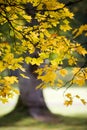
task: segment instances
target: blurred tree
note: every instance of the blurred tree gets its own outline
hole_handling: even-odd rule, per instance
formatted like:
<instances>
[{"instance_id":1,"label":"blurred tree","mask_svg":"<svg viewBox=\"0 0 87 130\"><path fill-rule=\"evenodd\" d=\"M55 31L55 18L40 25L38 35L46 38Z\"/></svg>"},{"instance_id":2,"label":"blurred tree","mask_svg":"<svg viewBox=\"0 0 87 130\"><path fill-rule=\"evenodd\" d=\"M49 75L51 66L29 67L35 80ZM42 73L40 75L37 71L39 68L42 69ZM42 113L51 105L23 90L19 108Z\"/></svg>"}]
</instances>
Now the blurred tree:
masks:
<instances>
[{"instance_id":1,"label":"blurred tree","mask_svg":"<svg viewBox=\"0 0 87 130\"><path fill-rule=\"evenodd\" d=\"M72 28L70 24L70 20L74 19L74 15L67 7L75 4L80 0L73 2L69 2L65 4L61 3L56 0L21 0L16 0L12 1L8 0L1 0L0 3L0 60L1 58L0 65L0 74L1 72L0 79L0 100L4 103L8 101L8 97L9 98L13 97L13 93L19 93L14 87L12 87L14 83L18 83L18 79L19 77L20 92L23 103L27 105L30 109L29 110L34 117L37 116L38 111L40 113L39 109L46 108L41 90L36 90L36 88L44 88L48 86L53 87L55 86L59 88L68 86L69 88L72 84L76 84L80 86L84 85L87 78L87 68L85 68L85 64L79 67L78 62L79 58L74 54L82 55L83 58L87 53L86 49L79 44L74 38L78 36L87 30L86 24L81 29L77 29L73 32L76 36L68 37L66 32L71 33ZM69 66L73 66L76 67L72 70L73 76L68 82L64 83L58 76L57 71L63 77L67 75L67 71L64 67L65 59ZM73 101L73 97L71 94L66 94L67 99L66 99L64 104L67 106L72 105ZM9 73L11 71L20 70L19 76L13 74L9 76L3 73L6 71ZM80 98L77 94L73 96L79 99L80 99L83 104L86 104L85 100Z\"/></svg>"}]
</instances>

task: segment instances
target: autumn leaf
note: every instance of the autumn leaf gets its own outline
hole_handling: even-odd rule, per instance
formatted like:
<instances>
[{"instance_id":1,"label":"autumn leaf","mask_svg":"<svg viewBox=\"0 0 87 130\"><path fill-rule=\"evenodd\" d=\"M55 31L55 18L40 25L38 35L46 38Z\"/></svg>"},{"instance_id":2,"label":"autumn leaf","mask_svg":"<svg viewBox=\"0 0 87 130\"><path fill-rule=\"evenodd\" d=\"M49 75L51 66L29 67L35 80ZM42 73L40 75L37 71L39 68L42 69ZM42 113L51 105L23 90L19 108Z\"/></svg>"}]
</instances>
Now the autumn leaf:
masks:
<instances>
[{"instance_id":1,"label":"autumn leaf","mask_svg":"<svg viewBox=\"0 0 87 130\"><path fill-rule=\"evenodd\" d=\"M73 101L71 100L65 100L64 104L65 106L69 106L72 105Z\"/></svg>"},{"instance_id":2,"label":"autumn leaf","mask_svg":"<svg viewBox=\"0 0 87 130\"><path fill-rule=\"evenodd\" d=\"M87 103L84 99L80 99L83 104L86 105Z\"/></svg>"},{"instance_id":3,"label":"autumn leaf","mask_svg":"<svg viewBox=\"0 0 87 130\"><path fill-rule=\"evenodd\" d=\"M63 77L67 75L68 71L65 69L61 69L59 72Z\"/></svg>"}]
</instances>

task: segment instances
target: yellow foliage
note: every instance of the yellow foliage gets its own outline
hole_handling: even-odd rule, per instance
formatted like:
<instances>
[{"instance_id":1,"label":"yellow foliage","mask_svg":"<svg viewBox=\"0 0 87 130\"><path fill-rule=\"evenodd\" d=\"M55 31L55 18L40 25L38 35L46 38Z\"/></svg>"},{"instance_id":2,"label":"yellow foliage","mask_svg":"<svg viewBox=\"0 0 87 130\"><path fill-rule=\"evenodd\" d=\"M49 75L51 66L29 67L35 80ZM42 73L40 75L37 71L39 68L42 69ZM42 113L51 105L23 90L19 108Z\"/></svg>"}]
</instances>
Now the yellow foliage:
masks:
<instances>
[{"instance_id":1,"label":"yellow foliage","mask_svg":"<svg viewBox=\"0 0 87 130\"><path fill-rule=\"evenodd\" d=\"M64 31L65 32L72 29L69 25L65 24L67 25L60 25L60 29Z\"/></svg>"},{"instance_id":2,"label":"yellow foliage","mask_svg":"<svg viewBox=\"0 0 87 130\"><path fill-rule=\"evenodd\" d=\"M25 15L22 16L29 22L31 21L31 16L29 16L25 14Z\"/></svg>"},{"instance_id":3,"label":"yellow foliage","mask_svg":"<svg viewBox=\"0 0 87 130\"><path fill-rule=\"evenodd\" d=\"M85 85L87 77L87 70L86 72L87 68L74 68L73 71L73 73L75 76L73 80L73 83L78 85L81 86Z\"/></svg>"},{"instance_id":4,"label":"yellow foliage","mask_svg":"<svg viewBox=\"0 0 87 130\"><path fill-rule=\"evenodd\" d=\"M62 69L59 71L60 73L63 77L67 75L67 73L68 73L66 69Z\"/></svg>"},{"instance_id":5,"label":"yellow foliage","mask_svg":"<svg viewBox=\"0 0 87 130\"><path fill-rule=\"evenodd\" d=\"M5 8L7 9L6 10L9 12L11 9L11 7L9 6Z\"/></svg>"},{"instance_id":6,"label":"yellow foliage","mask_svg":"<svg viewBox=\"0 0 87 130\"><path fill-rule=\"evenodd\" d=\"M65 100L64 105L67 106L72 105L73 101L71 100Z\"/></svg>"},{"instance_id":7,"label":"yellow foliage","mask_svg":"<svg viewBox=\"0 0 87 130\"><path fill-rule=\"evenodd\" d=\"M58 87L62 87L64 84L62 80L60 79L58 79L57 83L58 81L57 85Z\"/></svg>"},{"instance_id":8,"label":"yellow foliage","mask_svg":"<svg viewBox=\"0 0 87 130\"><path fill-rule=\"evenodd\" d=\"M73 32L74 36L75 34L74 38L79 37L77 36L81 35L84 31L86 35L87 28L87 24L83 25L81 25L79 29L75 29Z\"/></svg>"},{"instance_id":9,"label":"yellow foliage","mask_svg":"<svg viewBox=\"0 0 87 130\"><path fill-rule=\"evenodd\" d=\"M86 105L87 103L85 100L85 99L82 98L78 95L75 96L75 97L80 100L83 105Z\"/></svg>"},{"instance_id":10,"label":"yellow foliage","mask_svg":"<svg viewBox=\"0 0 87 130\"><path fill-rule=\"evenodd\" d=\"M77 58L73 57L72 57L70 58L69 58L68 62L70 66L71 64L71 66L78 63L76 62L78 61Z\"/></svg>"},{"instance_id":11,"label":"yellow foliage","mask_svg":"<svg viewBox=\"0 0 87 130\"><path fill-rule=\"evenodd\" d=\"M73 65L77 65L78 58L73 54L76 53L85 56L87 53L86 49L84 48L79 44L74 42L65 36L59 34L61 30L65 32L67 31L71 31L72 27L71 28L69 19L73 19L74 15L66 6L65 4L61 3L56 0L21 0L9 1L11 0L5 1L1 0L0 3L1 3L0 12L1 13L0 18L0 25L1 29L0 36L0 83L0 100L4 103L8 101L8 98L11 98L13 95L13 93L19 93L11 86L15 83L19 83L17 77L4 75L3 77L3 72L6 71L19 69L25 72L25 68L23 67L23 63L35 65L39 66L36 72L38 75L38 79L41 79L43 83L38 87L44 88L48 86L48 85L52 87L56 84L58 87L62 87L64 84L62 80L58 77L57 76L57 70L60 74L60 75L64 77L68 74L67 70L62 67L65 59L66 61L67 59L67 63L72 66ZM84 84L87 79L87 68L81 69L77 67L77 68L73 69L73 73L75 76L72 82L81 86L85 85ZM83 33L87 31L87 25L82 25L78 30L77 28L74 32L75 36L76 37ZM72 105L73 100L71 95L67 93L66 97L70 100L66 100L65 103L66 106ZM28 9L29 13L28 15L24 6L28 3L29 3L31 7L31 8ZM20 75L24 78L28 78L27 76L21 73ZM37 55L36 57L32 56L37 50ZM52 30L56 27L58 28L56 32ZM82 98L81 101L84 105L86 103L85 102ZM41 68L41 65L45 67ZM35 22L34 26L33 22ZM5 33L6 30L6 35ZM60 68L61 65L61 70Z\"/></svg>"},{"instance_id":12,"label":"yellow foliage","mask_svg":"<svg viewBox=\"0 0 87 130\"><path fill-rule=\"evenodd\" d=\"M38 78L39 79L40 79L46 84L51 84L49 85L53 86L57 75L56 74L54 70L51 69L53 68L50 68L46 67L46 70L44 75L39 75ZM40 72L38 73L40 74Z\"/></svg>"},{"instance_id":13,"label":"yellow foliage","mask_svg":"<svg viewBox=\"0 0 87 130\"><path fill-rule=\"evenodd\" d=\"M80 54L84 56L87 54L87 50L81 46L78 46L76 49L76 51Z\"/></svg>"},{"instance_id":14,"label":"yellow foliage","mask_svg":"<svg viewBox=\"0 0 87 130\"><path fill-rule=\"evenodd\" d=\"M80 99L83 104L86 105L87 103L84 99Z\"/></svg>"},{"instance_id":15,"label":"yellow foliage","mask_svg":"<svg viewBox=\"0 0 87 130\"><path fill-rule=\"evenodd\" d=\"M72 97L71 93L67 93L65 96L68 98L71 98Z\"/></svg>"},{"instance_id":16,"label":"yellow foliage","mask_svg":"<svg viewBox=\"0 0 87 130\"><path fill-rule=\"evenodd\" d=\"M80 96L78 95L74 96L79 99L80 99Z\"/></svg>"},{"instance_id":17,"label":"yellow foliage","mask_svg":"<svg viewBox=\"0 0 87 130\"><path fill-rule=\"evenodd\" d=\"M85 100L85 99L79 97L81 96L78 95L72 96L71 93L68 93L64 96L67 98L64 103L65 106L69 106L73 104L73 99L76 98L80 100L83 105L86 105L87 103Z\"/></svg>"},{"instance_id":18,"label":"yellow foliage","mask_svg":"<svg viewBox=\"0 0 87 130\"><path fill-rule=\"evenodd\" d=\"M13 76L7 76L5 77L0 79L0 101L2 101L4 103L8 102L8 98L12 98L14 94L14 93L19 94L18 90L12 87L13 84L18 83L18 81L17 77Z\"/></svg>"}]
</instances>

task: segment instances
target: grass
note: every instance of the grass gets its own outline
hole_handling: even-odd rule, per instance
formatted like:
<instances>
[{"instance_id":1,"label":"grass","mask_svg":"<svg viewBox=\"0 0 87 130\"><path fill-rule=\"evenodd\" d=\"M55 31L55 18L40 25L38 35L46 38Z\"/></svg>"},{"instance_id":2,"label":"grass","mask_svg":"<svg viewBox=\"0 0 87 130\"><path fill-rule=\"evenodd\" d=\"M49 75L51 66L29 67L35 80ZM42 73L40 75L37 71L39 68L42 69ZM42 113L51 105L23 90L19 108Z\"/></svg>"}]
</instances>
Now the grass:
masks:
<instances>
[{"instance_id":1,"label":"grass","mask_svg":"<svg viewBox=\"0 0 87 130\"><path fill-rule=\"evenodd\" d=\"M59 116L58 114L59 121L57 123L53 122L49 123L51 122L48 123L39 121L35 119L34 119L28 115L26 109L22 108L17 109L19 110L14 111L11 113L7 115L0 118L0 130L87 130L87 118L80 117L80 118L69 117Z\"/></svg>"}]
</instances>

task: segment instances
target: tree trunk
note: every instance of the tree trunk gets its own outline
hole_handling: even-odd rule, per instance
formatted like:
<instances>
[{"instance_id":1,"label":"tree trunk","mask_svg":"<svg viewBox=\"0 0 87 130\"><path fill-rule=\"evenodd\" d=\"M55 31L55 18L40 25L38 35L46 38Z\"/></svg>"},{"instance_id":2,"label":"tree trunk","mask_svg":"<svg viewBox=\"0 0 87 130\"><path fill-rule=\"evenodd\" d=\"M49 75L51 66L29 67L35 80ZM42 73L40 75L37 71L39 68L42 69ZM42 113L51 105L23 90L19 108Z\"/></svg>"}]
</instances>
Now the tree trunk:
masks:
<instances>
[{"instance_id":1,"label":"tree trunk","mask_svg":"<svg viewBox=\"0 0 87 130\"><path fill-rule=\"evenodd\" d=\"M37 85L39 85L42 81L37 79L37 76L34 72L33 74L34 70L36 70L37 67L34 65L35 66L29 65L25 65L26 71L26 75L29 76L29 79L25 78L22 78L18 73L18 71L13 72L12 70L11 75L14 75L19 77L19 86L20 92L20 96L19 100L20 99L16 108L20 109L21 108L22 108L24 104L25 108L24 106L25 109L23 110L27 110L28 114L35 118L36 119L41 120L39 121L51 122L55 122L55 123L60 121L59 116L57 116L51 113L48 109L45 103L42 91L41 89L36 90Z\"/></svg>"},{"instance_id":2,"label":"tree trunk","mask_svg":"<svg viewBox=\"0 0 87 130\"><path fill-rule=\"evenodd\" d=\"M42 91L41 89L36 90L37 84L38 86L41 82L42 81L37 79L37 75L32 72L36 69L36 66L29 65L28 69L27 70L27 76L29 76L29 79L24 78L20 77L19 80L20 94L21 94L20 96L24 105L28 107L28 110L29 114L35 118L45 119L43 118L45 117L46 119L48 115L51 115L51 113L48 109L45 103Z\"/></svg>"}]
</instances>

